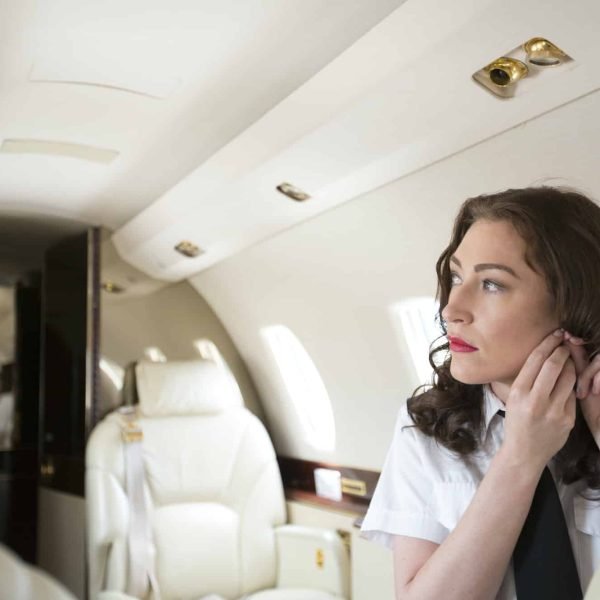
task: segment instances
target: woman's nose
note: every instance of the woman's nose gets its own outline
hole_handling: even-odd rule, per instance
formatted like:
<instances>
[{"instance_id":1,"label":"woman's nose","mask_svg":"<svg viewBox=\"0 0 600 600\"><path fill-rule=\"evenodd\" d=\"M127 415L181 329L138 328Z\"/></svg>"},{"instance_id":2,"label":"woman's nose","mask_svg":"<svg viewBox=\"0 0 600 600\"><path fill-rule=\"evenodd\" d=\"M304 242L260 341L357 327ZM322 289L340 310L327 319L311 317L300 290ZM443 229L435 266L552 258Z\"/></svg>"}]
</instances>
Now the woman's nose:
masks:
<instances>
[{"instance_id":1,"label":"woman's nose","mask_svg":"<svg viewBox=\"0 0 600 600\"><path fill-rule=\"evenodd\" d=\"M472 315L469 301L466 294L459 292L457 288L453 288L449 297L448 302L442 311L442 317L444 321L448 323L459 322L470 322L472 319Z\"/></svg>"}]
</instances>

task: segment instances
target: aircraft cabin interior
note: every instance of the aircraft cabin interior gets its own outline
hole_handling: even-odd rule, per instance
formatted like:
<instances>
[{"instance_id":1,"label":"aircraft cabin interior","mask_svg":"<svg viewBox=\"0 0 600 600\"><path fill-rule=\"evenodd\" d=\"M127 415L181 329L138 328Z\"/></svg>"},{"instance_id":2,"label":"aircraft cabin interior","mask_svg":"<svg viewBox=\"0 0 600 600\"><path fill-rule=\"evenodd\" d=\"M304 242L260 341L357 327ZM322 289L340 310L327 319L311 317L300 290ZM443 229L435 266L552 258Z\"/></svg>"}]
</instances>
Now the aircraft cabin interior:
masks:
<instances>
[{"instance_id":1,"label":"aircraft cabin interior","mask_svg":"<svg viewBox=\"0 0 600 600\"><path fill-rule=\"evenodd\" d=\"M576 2L496 0L119 0L0 0L0 600L395 600L393 552L361 536L360 528L382 472L398 413L417 387L432 381L429 347L441 335L435 263L448 243L456 213L466 198L513 188L544 185L574 187L600 204L600 5L590 0ZM600 508L580 531L600 551ZM583 591L587 600L600 600L600 572Z\"/></svg>"}]
</instances>

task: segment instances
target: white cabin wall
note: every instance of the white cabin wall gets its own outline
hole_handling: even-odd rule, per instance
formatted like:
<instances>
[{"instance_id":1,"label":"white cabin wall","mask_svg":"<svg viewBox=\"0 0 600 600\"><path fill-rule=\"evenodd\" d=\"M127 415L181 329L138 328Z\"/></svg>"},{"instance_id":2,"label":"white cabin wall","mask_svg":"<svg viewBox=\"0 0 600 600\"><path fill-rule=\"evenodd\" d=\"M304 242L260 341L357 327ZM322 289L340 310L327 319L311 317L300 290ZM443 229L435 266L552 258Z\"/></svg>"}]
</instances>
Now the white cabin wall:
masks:
<instances>
[{"instance_id":1,"label":"white cabin wall","mask_svg":"<svg viewBox=\"0 0 600 600\"><path fill-rule=\"evenodd\" d=\"M600 93L595 92L316 217L252 247L193 277L190 282L216 311L249 368L266 411L277 450L282 455L380 470L392 433L396 412L412 391L414 382L404 348L389 317L389 306L407 297L435 293L435 261L449 238L454 217L461 202L469 196L544 182L553 176L566 179L547 183L567 183L588 192L600 192L598 165ZM323 379L334 407L338 442L333 453L318 452L305 442L280 387L275 366L259 335L262 327L279 323L290 327L307 348Z\"/></svg>"},{"instance_id":2,"label":"white cabin wall","mask_svg":"<svg viewBox=\"0 0 600 600\"><path fill-rule=\"evenodd\" d=\"M67 587L75 596L79 600L84 600L85 594L85 502L83 498L41 486L38 489L38 520L37 563L40 567Z\"/></svg>"},{"instance_id":3,"label":"white cabin wall","mask_svg":"<svg viewBox=\"0 0 600 600\"><path fill-rule=\"evenodd\" d=\"M256 391L247 370L228 333L212 310L186 281L166 286L151 294L130 298L110 298L104 295L101 307L101 354L124 368L130 362L143 359L145 347L159 347L169 360L188 360L201 358L193 344L196 339L208 338L216 345L235 377L247 407L260 418L264 420L264 414L257 397Z\"/></svg>"}]
</instances>

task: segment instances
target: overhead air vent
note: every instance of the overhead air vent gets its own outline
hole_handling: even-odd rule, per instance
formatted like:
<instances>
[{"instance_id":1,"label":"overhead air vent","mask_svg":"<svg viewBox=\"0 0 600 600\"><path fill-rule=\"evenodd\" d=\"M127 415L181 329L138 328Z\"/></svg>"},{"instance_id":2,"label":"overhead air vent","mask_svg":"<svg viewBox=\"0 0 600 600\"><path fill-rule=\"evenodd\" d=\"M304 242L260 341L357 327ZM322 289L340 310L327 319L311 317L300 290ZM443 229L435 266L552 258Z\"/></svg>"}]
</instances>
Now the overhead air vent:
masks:
<instances>
[{"instance_id":1,"label":"overhead air vent","mask_svg":"<svg viewBox=\"0 0 600 600\"><path fill-rule=\"evenodd\" d=\"M510 98L518 95L521 86L532 86L537 75L547 77L548 67L556 67L573 61L573 59L557 46L545 38L539 37L534 37L502 56L493 60L472 75L473 79L495 95L504 98Z\"/></svg>"},{"instance_id":2,"label":"overhead air vent","mask_svg":"<svg viewBox=\"0 0 600 600\"><path fill-rule=\"evenodd\" d=\"M527 61L532 64L540 67L557 66L570 58L559 48L546 39L537 37L530 40L524 44L524 49L527 54Z\"/></svg>"},{"instance_id":3,"label":"overhead air vent","mask_svg":"<svg viewBox=\"0 0 600 600\"><path fill-rule=\"evenodd\" d=\"M57 156L78 159L101 164L109 164L119 155L118 151L79 144L57 141L25 139L4 139L0 147L0 153L15 154L24 154Z\"/></svg>"}]
</instances>

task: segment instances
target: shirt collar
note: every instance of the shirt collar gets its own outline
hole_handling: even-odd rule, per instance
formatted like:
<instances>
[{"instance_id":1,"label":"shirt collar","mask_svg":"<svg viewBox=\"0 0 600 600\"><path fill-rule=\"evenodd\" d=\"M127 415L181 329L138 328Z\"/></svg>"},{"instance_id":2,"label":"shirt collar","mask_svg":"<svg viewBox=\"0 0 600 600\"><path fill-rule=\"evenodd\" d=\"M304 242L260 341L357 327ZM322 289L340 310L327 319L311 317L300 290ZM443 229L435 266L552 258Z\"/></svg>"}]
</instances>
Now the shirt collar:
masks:
<instances>
[{"instance_id":1,"label":"shirt collar","mask_svg":"<svg viewBox=\"0 0 600 600\"><path fill-rule=\"evenodd\" d=\"M493 392L489 384L485 384L483 387L484 400L483 398L483 413L485 424L485 430L487 433L492 418L497 414L498 410L505 410L505 406L502 402Z\"/></svg>"}]
</instances>

